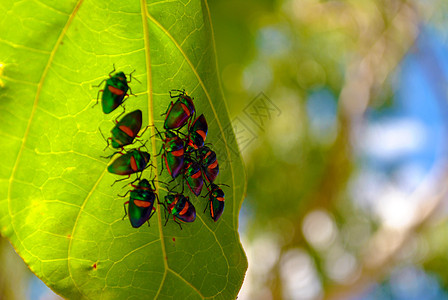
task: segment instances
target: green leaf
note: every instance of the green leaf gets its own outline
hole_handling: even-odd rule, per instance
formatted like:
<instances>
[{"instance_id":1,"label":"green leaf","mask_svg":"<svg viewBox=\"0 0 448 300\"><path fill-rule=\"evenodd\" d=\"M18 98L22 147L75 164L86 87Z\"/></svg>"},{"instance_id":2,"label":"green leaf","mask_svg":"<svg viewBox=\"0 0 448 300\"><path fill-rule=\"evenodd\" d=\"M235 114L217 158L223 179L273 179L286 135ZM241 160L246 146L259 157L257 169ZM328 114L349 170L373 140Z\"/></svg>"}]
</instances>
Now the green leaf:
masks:
<instances>
[{"instance_id":1,"label":"green leaf","mask_svg":"<svg viewBox=\"0 0 448 300\"><path fill-rule=\"evenodd\" d=\"M61 1L54 0L24 1L0 0L0 145L0 232L8 238L33 272L57 293L71 299L149 299L153 298L192 299L210 298L235 299L248 265L238 237L238 215L245 189L245 175L218 79L212 28L207 1L198 0L182 1L101 1L97 0ZM121 176L107 173L108 160L100 157L112 154L111 148L103 152L105 145L98 128L108 134L121 108L108 115L103 115L100 105L93 108L99 88L91 87L100 83L112 69L113 63L118 70L133 74L140 82L130 82L133 94L126 102L126 111L143 110L143 124L162 127L165 112L171 100L167 91L184 88L193 97L197 112L205 115L209 125L207 142L212 143L220 164L220 173L216 182L228 184L230 188L223 187L226 194L226 205L222 218L214 223L208 212L202 213L208 199L189 195L197 211L196 222L183 225L183 231L172 220L164 227L164 209L159 205L149 227L132 228L128 219L122 220L124 198L117 197L130 189L120 184L110 185ZM153 158L161 145L152 126L143 136L157 168L144 170L143 177L151 178L160 171L160 157ZM166 182L170 179L165 171L159 179ZM160 185L161 200L166 193Z\"/></svg>"}]
</instances>

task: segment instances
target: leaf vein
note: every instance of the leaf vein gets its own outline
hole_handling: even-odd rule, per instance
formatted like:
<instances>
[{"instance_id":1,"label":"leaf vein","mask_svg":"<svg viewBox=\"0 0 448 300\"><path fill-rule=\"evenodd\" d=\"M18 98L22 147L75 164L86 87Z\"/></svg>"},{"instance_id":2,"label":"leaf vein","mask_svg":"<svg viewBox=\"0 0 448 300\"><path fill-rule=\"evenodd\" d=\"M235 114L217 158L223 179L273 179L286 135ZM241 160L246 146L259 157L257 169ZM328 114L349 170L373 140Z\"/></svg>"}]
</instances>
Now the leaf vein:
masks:
<instances>
[{"instance_id":1,"label":"leaf vein","mask_svg":"<svg viewBox=\"0 0 448 300\"><path fill-rule=\"evenodd\" d=\"M153 125L154 125L154 117L153 98L152 83L151 60L150 50L149 31L147 19L148 12L145 0L140 1L141 6L142 22L144 38L146 58L147 81L148 97L148 119L149 125ZM158 220L158 226L163 257L164 268L165 268L162 279L155 297L156 300L161 291L163 286L166 279L167 271L169 267L166 258L166 249L164 240L164 236L162 228L161 206L158 204L157 214ZM151 139L152 149L153 153L156 153L155 132L155 128L152 126L151 129ZM155 173L155 179L158 179L158 172L157 159L154 163ZM155 183L156 192L158 195L160 190L158 180Z\"/></svg>"},{"instance_id":2,"label":"leaf vein","mask_svg":"<svg viewBox=\"0 0 448 300\"><path fill-rule=\"evenodd\" d=\"M231 160L231 156L227 141L225 136L224 131L215 108L213 104L209 93L204 83L198 73L196 69L186 54L181 47L170 33L151 15L147 11L147 16L156 26L160 28L173 43L184 58L197 78L208 100L216 120L222 136L225 146L227 154L229 161ZM234 172L232 164L230 165L232 180L233 186L235 183ZM223 255L227 262L229 266L227 256L223 250ZM235 197L233 197L233 201L235 201ZM234 192L235 195L235 189ZM216 234L215 237L216 240ZM228 271L229 273L229 268Z\"/></svg>"},{"instance_id":3,"label":"leaf vein","mask_svg":"<svg viewBox=\"0 0 448 300\"><path fill-rule=\"evenodd\" d=\"M168 270L174 275L180 279L184 282L196 292L201 298L205 299L205 295L204 297L201 292L194 286L183 277L175 271L168 267Z\"/></svg>"},{"instance_id":4,"label":"leaf vein","mask_svg":"<svg viewBox=\"0 0 448 300\"><path fill-rule=\"evenodd\" d=\"M78 2L75 6L59 36L51 52L47 63L43 72L37 88L36 95L34 101L33 106L27 126L25 130L23 140L20 148L12 170L9 182L7 198L8 204L8 211L11 216L12 212L11 203L11 198L12 184L17 171L20 160L24 150L27 139L36 110L39 100L42 87L49 69L54 59L54 57L59 47L61 42L73 20L83 1L84 0L78 0ZM17 232L13 221L11 219L11 226L14 233L18 241L22 247L26 250L26 248L23 242Z\"/></svg>"}]
</instances>

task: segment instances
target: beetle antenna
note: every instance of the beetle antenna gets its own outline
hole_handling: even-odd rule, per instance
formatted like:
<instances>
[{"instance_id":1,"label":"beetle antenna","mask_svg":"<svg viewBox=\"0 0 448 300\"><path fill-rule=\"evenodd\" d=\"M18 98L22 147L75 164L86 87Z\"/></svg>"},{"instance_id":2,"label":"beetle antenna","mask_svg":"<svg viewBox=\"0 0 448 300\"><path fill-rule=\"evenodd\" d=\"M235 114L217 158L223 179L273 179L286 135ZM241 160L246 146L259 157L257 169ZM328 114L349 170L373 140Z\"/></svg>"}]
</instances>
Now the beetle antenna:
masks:
<instances>
[{"instance_id":1,"label":"beetle antenna","mask_svg":"<svg viewBox=\"0 0 448 300\"><path fill-rule=\"evenodd\" d=\"M185 95L185 90L181 90L173 89L174 90L170 90L169 93L171 98L177 98L181 95ZM173 97L172 92L178 92L181 94L178 94L174 96Z\"/></svg>"},{"instance_id":2,"label":"beetle antenna","mask_svg":"<svg viewBox=\"0 0 448 300\"><path fill-rule=\"evenodd\" d=\"M115 66L115 64L113 64L113 70L109 73L109 77L111 77L112 73L114 73L116 71Z\"/></svg>"},{"instance_id":3,"label":"beetle antenna","mask_svg":"<svg viewBox=\"0 0 448 300\"><path fill-rule=\"evenodd\" d=\"M108 156L101 156L99 157L109 159L112 158L115 154L119 154L124 155L121 151L117 151Z\"/></svg>"},{"instance_id":4,"label":"beetle antenna","mask_svg":"<svg viewBox=\"0 0 448 300\"><path fill-rule=\"evenodd\" d=\"M141 84L141 83L136 77L132 77L132 75L136 70L134 69L129 75L130 80L128 82L129 84L132 80L132 78L134 79Z\"/></svg>"}]
</instances>

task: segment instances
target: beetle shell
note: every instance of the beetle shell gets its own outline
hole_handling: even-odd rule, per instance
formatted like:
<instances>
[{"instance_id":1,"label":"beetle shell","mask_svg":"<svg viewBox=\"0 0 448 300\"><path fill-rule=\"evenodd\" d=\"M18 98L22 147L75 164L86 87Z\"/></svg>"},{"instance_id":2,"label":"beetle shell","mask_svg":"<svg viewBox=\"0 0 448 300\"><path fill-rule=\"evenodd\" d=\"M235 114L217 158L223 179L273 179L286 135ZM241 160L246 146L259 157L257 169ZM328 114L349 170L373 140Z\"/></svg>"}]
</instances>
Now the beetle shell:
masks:
<instances>
[{"instance_id":1,"label":"beetle shell","mask_svg":"<svg viewBox=\"0 0 448 300\"><path fill-rule=\"evenodd\" d=\"M205 142L208 130L208 125L204 115L202 113L191 125L189 129L188 144L188 145L192 150L194 149L198 149L203 147Z\"/></svg>"},{"instance_id":2,"label":"beetle shell","mask_svg":"<svg viewBox=\"0 0 448 300\"><path fill-rule=\"evenodd\" d=\"M209 198L210 210L210 214L212 218L215 222L220 218L222 214L224 209L225 199L225 195L221 188L218 186L212 183Z\"/></svg>"},{"instance_id":3,"label":"beetle shell","mask_svg":"<svg viewBox=\"0 0 448 300\"><path fill-rule=\"evenodd\" d=\"M152 211L154 206L155 198L155 194L149 182L145 178L139 182L139 184L131 192L128 209L128 213L130 221L132 227L137 228L141 226L150 219Z\"/></svg>"},{"instance_id":4,"label":"beetle shell","mask_svg":"<svg viewBox=\"0 0 448 300\"><path fill-rule=\"evenodd\" d=\"M166 130L171 129L175 129L184 126L188 120L195 112L195 107L192 100L188 95L180 94L177 101L173 105L172 101L170 105L166 114L165 122L164 123L164 127Z\"/></svg>"},{"instance_id":5,"label":"beetle shell","mask_svg":"<svg viewBox=\"0 0 448 300\"><path fill-rule=\"evenodd\" d=\"M163 147L165 151L162 157L164 159L167 170L170 175L174 180L177 176L181 174L184 166L184 145L183 140L174 133L169 131L165 132L165 138Z\"/></svg>"},{"instance_id":6,"label":"beetle shell","mask_svg":"<svg viewBox=\"0 0 448 300\"><path fill-rule=\"evenodd\" d=\"M144 152L137 150L133 150L119 157L112 162L108 167L108 171L111 173L121 175L127 175L143 171L147 166L150 159L150 153Z\"/></svg>"},{"instance_id":7,"label":"beetle shell","mask_svg":"<svg viewBox=\"0 0 448 300\"><path fill-rule=\"evenodd\" d=\"M114 127L111 131L112 137L112 148L121 148L132 143L135 138L140 130L142 125L142 110L136 110L132 112L125 115Z\"/></svg>"},{"instance_id":8,"label":"beetle shell","mask_svg":"<svg viewBox=\"0 0 448 300\"><path fill-rule=\"evenodd\" d=\"M199 196L202 190L204 181L203 183L202 171L199 163L190 160L186 160L188 161L186 166L185 167L185 171L184 175L186 179L187 183L187 184L192 192L197 196Z\"/></svg>"},{"instance_id":9,"label":"beetle shell","mask_svg":"<svg viewBox=\"0 0 448 300\"><path fill-rule=\"evenodd\" d=\"M118 72L112 76L108 79L106 81L105 87L102 94L102 109L105 114L108 114L115 110L118 106L122 104L129 88L126 77L124 72Z\"/></svg>"},{"instance_id":10,"label":"beetle shell","mask_svg":"<svg viewBox=\"0 0 448 300\"><path fill-rule=\"evenodd\" d=\"M186 197L181 194L177 194L173 195L169 195L165 196L165 199L168 204L168 212L178 219L184 222L193 222L196 217L196 211L194 205L189 201L189 197Z\"/></svg>"},{"instance_id":11,"label":"beetle shell","mask_svg":"<svg viewBox=\"0 0 448 300\"><path fill-rule=\"evenodd\" d=\"M204 170L205 176L208 182L214 182L219 173L219 165L217 160L216 153L208 148L208 147L205 146L199 150L199 155L201 162L201 164Z\"/></svg>"}]
</instances>

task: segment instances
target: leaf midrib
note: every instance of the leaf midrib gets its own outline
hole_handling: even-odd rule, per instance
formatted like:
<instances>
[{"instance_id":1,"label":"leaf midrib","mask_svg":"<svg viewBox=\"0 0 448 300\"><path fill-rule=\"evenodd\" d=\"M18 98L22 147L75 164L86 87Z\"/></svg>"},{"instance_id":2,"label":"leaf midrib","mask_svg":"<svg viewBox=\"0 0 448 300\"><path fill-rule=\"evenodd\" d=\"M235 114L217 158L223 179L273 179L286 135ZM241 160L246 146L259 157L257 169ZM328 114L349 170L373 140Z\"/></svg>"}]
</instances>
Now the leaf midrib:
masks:
<instances>
[{"instance_id":1,"label":"leaf midrib","mask_svg":"<svg viewBox=\"0 0 448 300\"><path fill-rule=\"evenodd\" d=\"M146 62L147 82L148 108L148 124L152 125L151 128L151 134L152 154L156 153L156 143L154 121L153 95L152 84L151 59L150 51L149 30L148 26L147 17L148 13L146 5L146 0L140 0L143 32L143 36L145 47ZM164 273L158 290L154 298L157 299L161 291L165 281L167 275L168 267L166 256L166 250L163 231L162 228L162 223L161 208L159 204L157 204L158 206L157 212L159 233L161 245L162 254L164 266ZM156 170L155 174L155 178L156 192L158 196L159 194L158 171L157 158L154 162L154 166Z\"/></svg>"},{"instance_id":2,"label":"leaf midrib","mask_svg":"<svg viewBox=\"0 0 448 300\"><path fill-rule=\"evenodd\" d=\"M170 33L151 15L150 15L146 9L146 14L148 19L161 30L173 43L177 49L181 54L185 60L196 77L207 98L222 136L225 146L228 158L228 161L231 161L231 156L227 141L224 132L223 128L217 113L211 99L210 95L196 69L186 54L178 43ZM226 276L226 287L228 283L228 277L230 269L230 265L227 257L222 246L219 242L216 236L215 232L210 229L200 217L203 224L212 232L214 236L216 241L220 248L226 261L228 269ZM232 164L229 164L231 169L232 185L235 186L234 170ZM195 287L189 284L193 289L197 291L202 298L205 298ZM235 204L235 189L233 189L233 196L232 200L233 200ZM153 138L153 147L155 152L155 136ZM160 213L160 208L159 211L159 221L161 220ZM174 271L169 268L166 263L167 268L174 272ZM231 224L235 226L235 223ZM152 105L152 100L150 104ZM141 0L142 2L145 0ZM159 223L159 227L161 224Z\"/></svg>"},{"instance_id":3,"label":"leaf midrib","mask_svg":"<svg viewBox=\"0 0 448 300\"><path fill-rule=\"evenodd\" d=\"M177 42L169 32L148 13L145 0L140 0L141 5L142 21L144 36L147 73L148 107L148 114L149 124L154 124L153 92L152 85L151 60L149 42L149 35L148 18L166 34L173 42L191 68L198 80L209 102L222 136L229 161L230 161L230 153L229 148L222 126L208 92L204 84L197 71ZM36 95L30 117L23 137L21 146L10 177L8 192L8 209L11 215L12 210L11 205L11 195L12 185L21 158L38 105L42 87L60 44L67 32L84 0L78 0L51 52L37 88ZM193 286L180 275L169 267L166 258L166 254L164 236L162 228L162 221L161 210L159 206L158 213L158 218L160 238L164 260L165 270L163 278L156 296L156 299L162 289L168 270L176 275L189 285L192 289L196 291L201 298L205 298L197 288ZM70 239L68 253L68 270L72 281L77 289L84 297L88 298L80 289L76 283L71 273L70 266L70 255L71 245L77 225L76 221L72 233L72 238ZM78 220L83 210L85 204L105 173L104 171L85 199L83 204L76 218ZM215 234L216 243L218 243L222 251L228 267L226 287L227 286L230 267L227 257ZM152 147L153 153L156 153L155 133L154 127L152 127ZM23 249L27 251L22 242L15 229L14 222L11 222L12 229L21 245ZM234 170L232 164L230 164L231 173L233 186L235 186ZM235 189L233 189L233 200L235 203ZM159 185L156 180L156 190L159 191ZM155 168L157 171L157 159L155 162ZM201 219L202 223L206 226L205 222ZM213 234L215 232L208 228Z\"/></svg>"}]
</instances>

